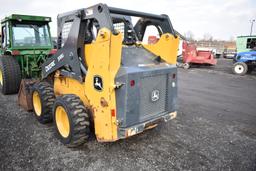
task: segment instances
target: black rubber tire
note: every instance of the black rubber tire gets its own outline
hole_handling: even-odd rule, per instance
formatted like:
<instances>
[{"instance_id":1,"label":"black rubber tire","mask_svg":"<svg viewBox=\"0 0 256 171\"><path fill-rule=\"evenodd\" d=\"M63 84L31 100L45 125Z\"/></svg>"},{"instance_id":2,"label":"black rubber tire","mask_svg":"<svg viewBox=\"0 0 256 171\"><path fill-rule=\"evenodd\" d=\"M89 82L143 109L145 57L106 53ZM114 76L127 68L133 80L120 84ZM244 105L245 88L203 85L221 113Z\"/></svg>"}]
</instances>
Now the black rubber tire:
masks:
<instances>
[{"instance_id":1,"label":"black rubber tire","mask_svg":"<svg viewBox=\"0 0 256 171\"><path fill-rule=\"evenodd\" d=\"M58 138L60 139L62 143L68 147L75 147L79 146L83 144L89 139L90 133L90 123L89 110L85 107L83 103L78 96L70 94L66 95L65 95L57 97L55 103L54 102L53 115L54 121L57 134ZM65 110L66 114L67 112L70 127L70 131L67 137L63 137L60 133L57 126L56 119L56 109L58 106L62 106Z\"/></svg>"},{"instance_id":2,"label":"black rubber tire","mask_svg":"<svg viewBox=\"0 0 256 171\"><path fill-rule=\"evenodd\" d=\"M242 62L236 62L233 66L232 70L234 74L241 75L242 76L246 74L248 70L248 67L246 63ZM241 72L237 72L239 71L239 67L238 69L239 65L240 67Z\"/></svg>"},{"instance_id":3,"label":"black rubber tire","mask_svg":"<svg viewBox=\"0 0 256 171\"><path fill-rule=\"evenodd\" d=\"M21 70L18 62L14 57L5 55L1 55L3 56L0 56L0 69L2 72L3 82L2 86L0 83L0 87L2 94L8 95L6 94L14 94L18 92L20 85L22 76L21 75Z\"/></svg>"},{"instance_id":4,"label":"black rubber tire","mask_svg":"<svg viewBox=\"0 0 256 171\"><path fill-rule=\"evenodd\" d=\"M39 95L41 103L42 108L41 115L39 116L36 114L34 106L33 99L32 99L33 108L34 114L36 118L39 122L43 124L47 123L52 122L53 118L53 116L52 112L53 106L55 99L54 91L52 86L49 83L45 82L39 82L34 85L32 91L32 98L33 98L33 94L36 90L39 94Z\"/></svg>"}]
</instances>

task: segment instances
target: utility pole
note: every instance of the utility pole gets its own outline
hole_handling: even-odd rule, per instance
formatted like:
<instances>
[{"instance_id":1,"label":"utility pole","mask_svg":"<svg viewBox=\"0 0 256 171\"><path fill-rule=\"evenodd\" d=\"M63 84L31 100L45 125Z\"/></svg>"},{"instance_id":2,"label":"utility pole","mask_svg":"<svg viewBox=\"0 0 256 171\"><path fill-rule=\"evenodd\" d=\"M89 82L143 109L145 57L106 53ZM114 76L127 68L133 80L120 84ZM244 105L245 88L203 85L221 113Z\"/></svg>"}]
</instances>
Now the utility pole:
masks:
<instances>
[{"instance_id":1,"label":"utility pole","mask_svg":"<svg viewBox=\"0 0 256 171\"><path fill-rule=\"evenodd\" d=\"M250 37L252 35L253 27L253 25L255 21L255 19L251 20L250 19L251 24Z\"/></svg>"}]
</instances>

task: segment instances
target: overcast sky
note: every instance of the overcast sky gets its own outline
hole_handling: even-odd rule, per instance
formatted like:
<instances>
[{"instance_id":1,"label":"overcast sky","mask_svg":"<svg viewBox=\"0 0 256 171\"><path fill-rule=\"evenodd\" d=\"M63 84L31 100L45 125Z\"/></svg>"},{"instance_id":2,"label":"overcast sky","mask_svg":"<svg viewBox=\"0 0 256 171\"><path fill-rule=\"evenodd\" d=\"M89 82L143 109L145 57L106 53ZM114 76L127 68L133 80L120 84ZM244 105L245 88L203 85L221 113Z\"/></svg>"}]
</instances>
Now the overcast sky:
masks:
<instances>
[{"instance_id":1,"label":"overcast sky","mask_svg":"<svg viewBox=\"0 0 256 171\"><path fill-rule=\"evenodd\" d=\"M168 14L173 24L174 28L182 34L191 31L195 36L195 38L203 38L204 34L211 34L216 39L228 40L232 37L235 37L239 35L248 35L250 32L250 19L256 19L256 0L178 0L156 0L152 1L146 0L100 0L102 1L94 0L45 0L0 0L0 17L2 18L13 13L39 15L48 16L52 17L53 21L51 24L51 31L53 36L56 36L56 29L57 31L56 22L57 14L80 8L84 8L100 2L105 3L110 6L158 14ZM256 23L252 33L256 34Z\"/></svg>"}]
</instances>

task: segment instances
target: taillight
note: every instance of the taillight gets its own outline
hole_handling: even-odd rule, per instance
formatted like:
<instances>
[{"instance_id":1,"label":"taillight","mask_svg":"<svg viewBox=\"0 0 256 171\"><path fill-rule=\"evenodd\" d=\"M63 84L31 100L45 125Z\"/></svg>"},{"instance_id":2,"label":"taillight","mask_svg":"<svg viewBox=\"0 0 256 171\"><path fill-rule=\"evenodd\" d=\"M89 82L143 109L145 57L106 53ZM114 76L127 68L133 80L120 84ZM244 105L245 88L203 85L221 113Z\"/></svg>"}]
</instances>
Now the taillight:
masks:
<instances>
[{"instance_id":1,"label":"taillight","mask_svg":"<svg viewBox=\"0 0 256 171\"><path fill-rule=\"evenodd\" d=\"M111 109L111 116L114 117L115 117L115 109Z\"/></svg>"},{"instance_id":2,"label":"taillight","mask_svg":"<svg viewBox=\"0 0 256 171\"><path fill-rule=\"evenodd\" d=\"M53 55L56 54L57 50L58 49L52 49L51 51L50 49L49 55Z\"/></svg>"},{"instance_id":3,"label":"taillight","mask_svg":"<svg viewBox=\"0 0 256 171\"><path fill-rule=\"evenodd\" d=\"M131 87L135 86L135 80L130 80L130 85Z\"/></svg>"},{"instance_id":4,"label":"taillight","mask_svg":"<svg viewBox=\"0 0 256 171\"><path fill-rule=\"evenodd\" d=\"M176 74L172 74L172 78L175 79L176 78Z\"/></svg>"},{"instance_id":5,"label":"taillight","mask_svg":"<svg viewBox=\"0 0 256 171\"><path fill-rule=\"evenodd\" d=\"M14 55L20 55L20 51L16 50L14 50L12 51L12 55L16 56Z\"/></svg>"}]
</instances>

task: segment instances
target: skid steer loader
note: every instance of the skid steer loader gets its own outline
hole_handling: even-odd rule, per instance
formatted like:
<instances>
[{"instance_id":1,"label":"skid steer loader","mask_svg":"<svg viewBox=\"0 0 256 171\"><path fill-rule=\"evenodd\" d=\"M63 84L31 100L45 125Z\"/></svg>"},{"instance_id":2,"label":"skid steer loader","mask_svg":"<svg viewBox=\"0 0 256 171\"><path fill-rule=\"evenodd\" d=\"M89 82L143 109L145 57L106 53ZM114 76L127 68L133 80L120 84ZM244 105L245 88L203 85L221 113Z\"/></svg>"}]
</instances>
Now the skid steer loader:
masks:
<instances>
[{"instance_id":1,"label":"skid steer loader","mask_svg":"<svg viewBox=\"0 0 256 171\"><path fill-rule=\"evenodd\" d=\"M97 5L84 9L77 10L58 15L58 49L55 55L42 64L42 81L34 85L32 92L32 98L34 113L39 122L44 123L54 121L59 138L66 146L73 147L83 144L88 138L90 133L94 132L98 141L103 142L110 142L129 137L154 127L162 121L167 121L176 117L177 81L177 76L176 59L179 40L175 33L169 18L167 15L156 15L109 7L104 4L97 4ZM156 44L150 45L141 43L146 35L147 26L153 26L159 31L160 39ZM136 21L135 25L132 21Z\"/></svg>"}]
</instances>

